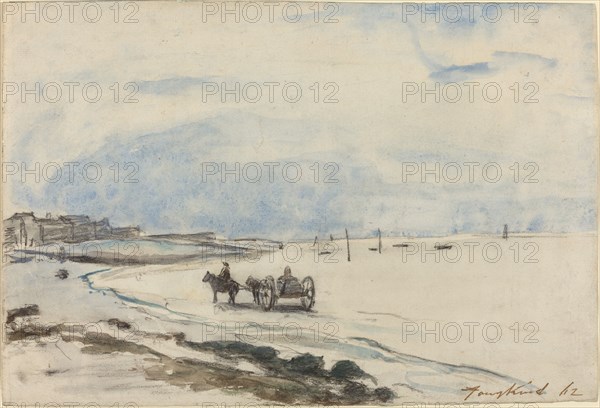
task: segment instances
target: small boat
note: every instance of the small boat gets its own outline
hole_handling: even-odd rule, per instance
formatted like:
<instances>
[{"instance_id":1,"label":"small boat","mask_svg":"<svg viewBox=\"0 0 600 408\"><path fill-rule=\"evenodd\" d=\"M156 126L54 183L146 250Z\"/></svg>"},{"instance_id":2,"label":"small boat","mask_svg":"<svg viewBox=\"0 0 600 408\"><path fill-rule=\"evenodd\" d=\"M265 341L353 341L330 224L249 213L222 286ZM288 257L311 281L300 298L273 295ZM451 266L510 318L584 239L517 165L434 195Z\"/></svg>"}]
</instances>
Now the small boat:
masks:
<instances>
[{"instance_id":1,"label":"small boat","mask_svg":"<svg viewBox=\"0 0 600 408\"><path fill-rule=\"evenodd\" d=\"M10 254L9 256L11 259L11 263L26 263L31 261L36 257L33 255L27 255L23 253L19 253L21 254Z\"/></svg>"}]
</instances>

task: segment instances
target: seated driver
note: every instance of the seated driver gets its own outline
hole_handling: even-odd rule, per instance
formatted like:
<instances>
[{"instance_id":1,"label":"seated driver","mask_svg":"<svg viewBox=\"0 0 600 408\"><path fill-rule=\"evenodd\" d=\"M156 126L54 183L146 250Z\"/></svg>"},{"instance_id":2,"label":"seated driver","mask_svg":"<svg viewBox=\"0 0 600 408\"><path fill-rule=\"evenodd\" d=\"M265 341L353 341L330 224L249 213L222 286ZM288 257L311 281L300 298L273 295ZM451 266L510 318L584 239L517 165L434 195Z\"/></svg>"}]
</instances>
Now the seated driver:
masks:
<instances>
[{"instance_id":1,"label":"seated driver","mask_svg":"<svg viewBox=\"0 0 600 408\"><path fill-rule=\"evenodd\" d=\"M225 282L229 282L231 280L231 276L229 264L226 262L222 262L223 266L218 276L220 278Z\"/></svg>"},{"instance_id":2,"label":"seated driver","mask_svg":"<svg viewBox=\"0 0 600 408\"><path fill-rule=\"evenodd\" d=\"M284 274L277 279L277 289L279 293L283 293L287 285L291 282L296 280L296 278L292 276L291 268L287 265L284 270Z\"/></svg>"}]
</instances>

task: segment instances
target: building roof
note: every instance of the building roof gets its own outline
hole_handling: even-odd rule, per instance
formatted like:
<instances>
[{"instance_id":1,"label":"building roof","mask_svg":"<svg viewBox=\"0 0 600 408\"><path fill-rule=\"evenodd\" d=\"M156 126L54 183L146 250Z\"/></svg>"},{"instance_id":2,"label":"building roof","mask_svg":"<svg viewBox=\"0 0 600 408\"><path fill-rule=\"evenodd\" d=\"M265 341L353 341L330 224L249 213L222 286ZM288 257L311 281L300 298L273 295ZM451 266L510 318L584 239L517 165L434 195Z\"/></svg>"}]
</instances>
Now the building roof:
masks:
<instances>
[{"instance_id":1,"label":"building roof","mask_svg":"<svg viewBox=\"0 0 600 408\"><path fill-rule=\"evenodd\" d=\"M59 216L59 219L64 221L70 223L77 225L90 223L91 222L89 216L83 215L67 215L63 216Z\"/></svg>"},{"instance_id":2,"label":"building roof","mask_svg":"<svg viewBox=\"0 0 600 408\"><path fill-rule=\"evenodd\" d=\"M12 220L25 217L30 217L35 219L34 213L32 212L20 212L16 213L7 220Z\"/></svg>"}]
</instances>

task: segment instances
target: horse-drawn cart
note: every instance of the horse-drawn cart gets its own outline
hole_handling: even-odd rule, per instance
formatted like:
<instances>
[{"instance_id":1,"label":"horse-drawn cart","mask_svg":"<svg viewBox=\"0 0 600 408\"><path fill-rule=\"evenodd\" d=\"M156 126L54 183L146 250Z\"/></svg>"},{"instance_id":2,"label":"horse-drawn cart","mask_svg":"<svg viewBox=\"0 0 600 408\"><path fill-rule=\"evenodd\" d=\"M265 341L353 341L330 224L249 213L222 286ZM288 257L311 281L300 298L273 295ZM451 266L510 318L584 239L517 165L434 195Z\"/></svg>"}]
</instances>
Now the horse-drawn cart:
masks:
<instances>
[{"instance_id":1,"label":"horse-drawn cart","mask_svg":"<svg viewBox=\"0 0 600 408\"><path fill-rule=\"evenodd\" d=\"M272 309L279 299L299 299L303 308L307 311L311 310L315 303L315 287L313 279L309 276L304 278L301 282L295 277L291 276L283 277L276 281L271 275L261 280L255 279L251 276L247 278L246 285L242 285L233 280L223 280L222 278L207 271L203 281L209 283L213 292L213 303L217 303L217 292L229 294L228 303L235 305L235 299L239 290L247 290L252 292L255 303L261 306L264 311L268 311Z\"/></svg>"},{"instance_id":2,"label":"horse-drawn cart","mask_svg":"<svg viewBox=\"0 0 600 408\"><path fill-rule=\"evenodd\" d=\"M311 310L315 303L315 287L313 279L309 276L304 278L301 282L296 277L291 277L282 281L276 282L272 276L268 276L261 281L258 290L258 297L257 301L265 311L270 311L279 299L299 299L303 308L307 311Z\"/></svg>"}]
</instances>

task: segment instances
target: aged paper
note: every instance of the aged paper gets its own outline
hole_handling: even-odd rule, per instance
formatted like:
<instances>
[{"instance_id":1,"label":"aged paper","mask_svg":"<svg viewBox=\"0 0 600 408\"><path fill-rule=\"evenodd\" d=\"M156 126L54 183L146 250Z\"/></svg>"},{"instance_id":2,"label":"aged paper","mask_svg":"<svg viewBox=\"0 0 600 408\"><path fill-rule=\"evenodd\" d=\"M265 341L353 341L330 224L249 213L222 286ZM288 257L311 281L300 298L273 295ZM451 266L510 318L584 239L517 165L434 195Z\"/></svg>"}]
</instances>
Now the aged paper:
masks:
<instances>
[{"instance_id":1,"label":"aged paper","mask_svg":"<svg viewBox=\"0 0 600 408\"><path fill-rule=\"evenodd\" d=\"M207 406L347 405L419 407L489 407L598 406L598 212L598 3L385 3L108 1L104 2L2 2L2 399L5 406Z\"/></svg>"}]
</instances>

